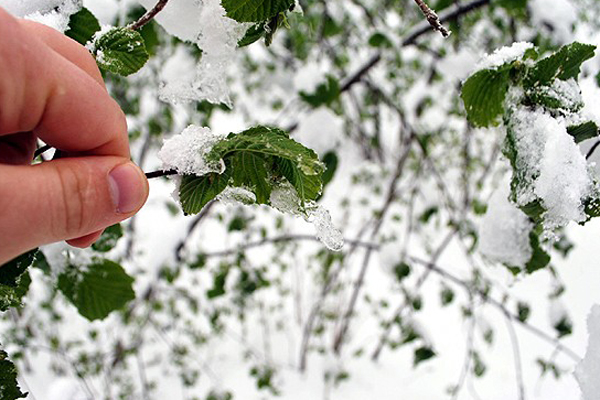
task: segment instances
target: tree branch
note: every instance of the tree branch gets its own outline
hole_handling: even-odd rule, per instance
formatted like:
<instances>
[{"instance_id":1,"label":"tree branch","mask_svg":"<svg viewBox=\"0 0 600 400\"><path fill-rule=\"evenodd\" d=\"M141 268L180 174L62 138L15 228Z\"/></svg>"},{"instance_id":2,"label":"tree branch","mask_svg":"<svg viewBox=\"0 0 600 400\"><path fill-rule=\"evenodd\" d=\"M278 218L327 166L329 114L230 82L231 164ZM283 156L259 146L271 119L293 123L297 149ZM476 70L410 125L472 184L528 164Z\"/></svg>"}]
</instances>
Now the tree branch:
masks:
<instances>
[{"instance_id":1,"label":"tree branch","mask_svg":"<svg viewBox=\"0 0 600 400\"><path fill-rule=\"evenodd\" d=\"M129 25L128 28L132 30L138 30L150 22L158 13L162 11L167 4L169 0L159 0L155 6L150 10L145 13L142 17L135 22Z\"/></svg>"},{"instance_id":2,"label":"tree branch","mask_svg":"<svg viewBox=\"0 0 600 400\"><path fill-rule=\"evenodd\" d=\"M437 14L422 0L414 0L419 7L426 18L428 22L433 28L435 30L441 33L444 38L450 37L451 32L443 26Z\"/></svg>"},{"instance_id":3,"label":"tree branch","mask_svg":"<svg viewBox=\"0 0 600 400\"><path fill-rule=\"evenodd\" d=\"M174 175L176 175L179 173L175 170L165 170L167 171L160 170L156 170L158 171L154 171L145 173L145 175L147 179L151 179L159 177Z\"/></svg>"}]
</instances>

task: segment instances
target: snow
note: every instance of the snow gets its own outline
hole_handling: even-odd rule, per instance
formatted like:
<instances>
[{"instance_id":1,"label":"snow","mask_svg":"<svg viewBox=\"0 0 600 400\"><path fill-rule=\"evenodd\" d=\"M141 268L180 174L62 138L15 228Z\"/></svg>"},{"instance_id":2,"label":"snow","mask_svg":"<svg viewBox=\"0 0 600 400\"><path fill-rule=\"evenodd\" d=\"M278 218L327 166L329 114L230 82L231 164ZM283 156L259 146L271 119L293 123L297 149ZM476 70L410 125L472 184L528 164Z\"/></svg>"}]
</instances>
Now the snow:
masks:
<instances>
[{"instance_id":1,"label":"snow","mask_svg":"<svg viewBox=\"0 0 600 400\"><path fill-rule=\"evenodd\" d=\"M254 193L247 189L242 187L228 187L217 196L217 200L224 204L229 205L237 205L244 204L242 205L255 204L256 202L256 197Z\"/></svg>"},{"instance_id":2,"label":"snow","mask_svg":"<svg viewBox=\"0 0 600 400\"><path fill-rule=\"evenodd\" d=\"M542 161L540 168L540 175L535 185L535 194L541 198L547 211L544 215L544 228L551 231L566 225L571 221L581 222L586 219L582 200L590 195L593 185L587 170L587 162L571 136L567 134L565 125L559 122L558 129L548 130L548 138L544 149Z\"/></svg>"},{"instance_id":3,"label":"snow","mask_svg":"<svg viewBox=\"0 0 600 400\"><path fill-rule=\"evenodd\" d=\"M486 56L476 65L475 70L488 69L493 69L522 58L526 51L533 48L533 44L525 42L517 42L510 46L506 46L496 50L493 53Z\"/></svg>"},{"instance_id":4,"label":"snow","mask_svg":"<svg viewBox=\"0 0 600 400\"><path fill-rule=\"evenodd\" d=\"M587 162L573 139L567 132L564 119L555 118L541 108L531 109L522 105L513 109L509 129L513 132L517 151L516 170L527 172L519 175L520 184L516 192L516 201L519 206L524 206L540 198L547 211L544 215L544 227L547 235L571 221L582 222L585 218L582 200L591 194L592 181L587 170Z\"/></svg>"},{"instance_id":5,"label":"snow","mask_svg":"<svg viewBox=\"0 0 600 400\"><path fill-rule=\"evenodd\" d=\"M577 110L582 108L584 103L583 102L581 91L579 85L575 79L572 78L566 81L558 79L555 79L552 85L539 88L539 93L559 101L561 108L564 108L568 110Z\"/></svg>"},{"instance_id":6,"label":"snow","mask_svg":"<svg viewBox=\"0 0 600 400\"><path fill-rule=\"evenodd\" d=\"M208 153L217 142L224 139L225 135L214 133L209 128L190 125L178 135L176 135L165 141L158 155L163 164L162 167L164 171L174 169L180 174L185 174L204 175L210 172L216 172L221 173L223 170L223 164L210 164L205 161L203 157Z\"/></svg>"},{"instance_id":7,"label":"snow","mask_svg":"<svg viewBox=\"0 0 600 400\"><path fill-rule=\"evenodd\" d=\"M81 9L81 1L73 0L0 0L0 6L4 7L8 12L18 17L20 17L49 26L61 32L67 31L70 16Z\"/></svg>"},{"instance_id":8,"label":"snow","mask_svg":"<svg viewBox=\"0 0 600 400\"><path fill-rule=\"evenodd\" d=\"M164 82L159 93L161 100L172 103L206 100L216 104L222 103L232 108L232 103L227 78L228 71L234 57L238 41L243 37L247 28L247 24L241 24L225 16L225 12L219 0L174 0L168 4L156 19L167 31L183 40L195 43L203 52L193 80L182 78ZM141 4L148 9L154 6L154 0L140 0Z\"/></svg>"},{"instance_id":9,"label":"snow","mask_svg":"<svg viewBox=\"0 0 600 400\"><path fill-rule=\"evenodd\" d=\"M511 266L523 266L531 259L532 251L529 241L529 234L533 228L533 224L526 215L514 204L509 201L510 191L508 181L496 190L490 199L487 212L480 225L479 238L479 251L491 261L498 262Z\"/></svg>"},{"instance_id":10,"label":"snow","mask_svg":"<svg viewBox=\"0 0 600 400\"><path fill-rule=\"evenodd\" d=\"M583 400L600 400L600 305L594 305L589 314L587 320L587 324L589 337L588 345L585 356L577 366L575 372L575 376L579 384L583 396Z\"/></svg>"},{"instance_id":11,"label":"snow","mask_svg":"<svg viewBox=\"0 0 600 400\"><path fill-rule=\"evenodd\" d=\"M344 244L342 233L334 226L330 213L323 207L314 202L307 203L303 206L295 188L290 183L285 183L273 189L270 196L271 205L282 213L301 216L308 222L312 224L315 229L317 239L321 241L330 250L337 251L341 250Z\"/></svg>"}]
</instances>

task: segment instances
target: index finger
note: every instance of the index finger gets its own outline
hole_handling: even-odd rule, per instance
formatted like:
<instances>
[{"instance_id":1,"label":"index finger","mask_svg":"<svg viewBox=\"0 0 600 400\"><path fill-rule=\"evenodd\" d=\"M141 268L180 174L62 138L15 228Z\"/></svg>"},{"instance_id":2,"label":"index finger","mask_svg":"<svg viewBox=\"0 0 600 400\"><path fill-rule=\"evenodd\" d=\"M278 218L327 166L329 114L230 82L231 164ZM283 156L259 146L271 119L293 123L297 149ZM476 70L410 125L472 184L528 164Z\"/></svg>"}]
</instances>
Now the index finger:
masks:
<instances>
[{"instance_id":1,"label":"index finger","mask_svg":"<svg viewBox=\"0 0 600 400\"><path fill-rule=\"evenodd\" d=\"M16 19L0 8L0 135L26 131L33 131L48 144L70 153L97 155L110 155L129 157L129 149L125 116L119 106L108 94L103 87L85 72L51 49L21 26Z\"/></svg>"}]
</instances>

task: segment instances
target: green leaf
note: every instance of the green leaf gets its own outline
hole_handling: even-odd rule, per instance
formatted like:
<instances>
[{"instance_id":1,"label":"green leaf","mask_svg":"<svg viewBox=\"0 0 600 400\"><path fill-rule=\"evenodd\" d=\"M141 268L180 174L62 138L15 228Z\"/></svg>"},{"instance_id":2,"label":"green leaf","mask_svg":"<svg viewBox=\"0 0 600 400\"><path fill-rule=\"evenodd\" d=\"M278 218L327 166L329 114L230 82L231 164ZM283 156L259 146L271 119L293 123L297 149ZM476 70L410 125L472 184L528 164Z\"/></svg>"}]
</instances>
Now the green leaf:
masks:
<instances>
[{"instance_id":1,"label":"green leaf","mask_svg":"<svg viewBox=\"0 0 600 400\"><path fill-rule=\"evenodd\" d=\"M0 349L0 400L15 400L17 399L26 398L27 393L22 393L17 380L17 370L14 364L8 360L8 354L4 351Z\"/></svg>"},{"instance_id":2,"label":"green leaf","mask_svg":"<svg viewBox=\"0 0 600 400\"><path fill-rule=\"evenodd\" d=\"M411 266L404 262L401 262L395 266L393 271L395 276L398 281L398 282L402 282L405 278L409 276L411 272Z\"/></svg>"},{"instance_id":3,"label":"green leaf","mask_svg":"<svg viewBox=\"0 0 600 400\"><path fill-rule=\"evenodd\" d=\"M325 82L318 85L314 93L309 93L302 91L299 92L300 98L314 108L324 105L330 105L339 98L340 92L340 88L339 81L335 77L328 75Z\"/></svg>"},{"instance_id":4,"label":"green leaf","mask_svg":"<svg viewBox=\"0 0 600 400\"><path fill-rule=\"evenodd\" d=\"M326 168L322 176L322 182L323 188L331 182L334 176L338 166L339 161L337 155L334 151L330 151L325 153L322 159L323 163L324 163Z\"/></svg>"},{"instance_id":5,"label":"green leaf","mask_svg":"<svg viewBox=\"0 0 600 400\"><path fill-rule=\"evenodd\" d=\"M0 311L5 311L12 307L17 307L21 305L21 301L23 297L28 291L31 281L29 274L27 270L34 262L38 249L35 249L14 259L0 267Z\"/></svg>"},{"instance_id":6,"label":"green leaf","mask_svg":"<svg viewBox=\"0 0 600 400\"><path fill-rule=\"evenodd\" d=\"M114 28L94 40L94 52L98 65L103 69L119 75L126 76L135 73L143 67L149 58L144 41L140 33L131 30L127 28Z\"/></svg>"},{"instance_id":7,"label":"green leaf","mask_svg":"<svg viewBox=\"0 0 600 400\"><path fill-rule=\"evenodd\" d=\"M518 302L517 306L518 310L518 317L519 321L523 322L527 321L531 313L531 309L527 303L522 302Z\"/></svg>"},{"instance_id":8,"label":"green leaf","mask_svg":"<svg viewBox=\"0 0 600 400\"><path fill-rule=\"evenodd\" d=\"M590 121L577 125L567 127L567 132L573 137L576 143L579 143L585 140L596 137L600 134L599 129L595 122Z\"/></svg>"},{"instance_id":9,"label":"green leaf","mask_svg":"<svg viewBox=\"0 0 600 400\"><path fill-rule=\"evenodd\" d=\"M238 41L238 47L244 47L249 45L257 41L266 35L265 23L258 23L250 27L246 32L243 38Z\"/></svg>"},{"instance_id":10,"label":"green leaf","mask_svg":"<svg viewBox=\"0 0 600 400\"><path fill-rule=\"evenodd\" d=\"M107 252L113 249L116 245L118 241L123 235L123 230L120 224L116 224L106 228L106 229L96 243L92 244L92 249L98 252Z\"/></svg>"},{"instance_id":11,"label":"green leaf","mask_svg":"<svg viewBox=\"0 0 600 400\"><path fill-rule=\"evenodd\" d=\"M184 175L179 189L179 195L182 208L185 214L192 215L199 213L206 204L212 200L226 188L230 177L229 172L226 170L223 174L211 173L204 176Z\"/></svg>"},{"instance_id":12,"label":"green leaf","mask_svg":"<svg viewBox=\"0 0 600 400\"><path fill-rule=\"evenodd\" d=\"M81 267L70 266L58 277L58 288L73 305L78 309L79 313L90 321L105 318L113 311L123 308L125 304L136 297L132 286L134 279L126 273L120 265L112 261L104 259L96 259L89 265Z\"/></svg>"},{"instance_id":13,"label":"green leaf","mask_svg":"<svg viewBox=\"0 0 600 400\"><path fill-rule=\"evenodd\" d=\"M282 174L294 187L303 203L306 201L315 200L319 197L322 191L322 179L320 175L307 175L299 168L297 164L289 160L283 159L279 159L276 165L276 171Z\"/></svg>"},{"instance_id":14,"label":"green leaf","mask_svg":"<svg viewBox=\"0 0 600 400\"><path fill-rule=\"evenodd\" d=\"M323 165L319 160L316 153L290 138L286 133L278 129L270 128L262 126L258 126L247 130L237 134L233 133L229 135L226 139L216 144L206 157L207 161L217 162L221 159L225 159L230 155L241 152L248 152L277 157L292 161L297 164L302 173L309 175L321 175L324 169Z\"/></svg>"},{"instance_id":15,"label":"green leaf","mask_svg":"<svg viewBox=\"0 0 600 400\"><path fill-rule=\"evenodd\" d=\"M422 362L432 358L436 356L435 352L431 347L427 346L423 346L416 349L415 348L414 355L413 366L415 367Z\"/></svg>"},{"instance_id":16,"label":"green leaf","mask_svg":"<svg viewBox=\"0 0 600 400\"><path fill-rule=\"evenodd\" d=\"M237 134L231 134L224 140L216 144L206 158L208 162L216 162L223 158L234 179L234 184L239 185L243 183L253 190L259 202L266 200L270 190L265 187L265 183L276 185L270 173L274 173L284 177L293 185L302 201L315 200L321 192L322 184L323 165L319 160L316 153L290 138L286 133L281 130L258 126ZM244 153L253 155L255 157L240 157ZM263 159L262 163L257 161Z\"/></svg>"},{"instance_id":17,"label":"green leaf","mask_svg":"<svg viewBox=\"0 0 600 400\"><path fill-rule=\"evenodd\" d=\"M500 118L504 113L504 102L509 85L510 69L505 66L498 69L485 69L477 72L467 79L462 88L461 97L464 103L468 119L475 127L485 127L496 126L500 123Z\"/></svg>"},{"instance_id":18,"label":"green leaf","mask_svg":"<svg viewBox=\"0 0 600 400\"><path fill-rule=\"evenodd\" d=\"M85 7L70 17L69 25L69 29L65 31L65 35L73 39L84 46L93 39L95 33L102 29L97 18Z\"/></svg>"},{"instance_id":19,"label":"green leaf","mask_svg":"<svg viewBox=\"0 0 600 400\"><path fill-rule=\"evenodd\" d=\"M582 63L593 57L596 46L576 42L563 46L555 53L535 63L529 70L524 82L526 87L532 87L542 85L550 85L555 79L566 80L572 78L576 78L579 74Z\"/></svg>"},{"instance_id":20,"label":"green leaf","mask_svg":"<svg viewBox=\"0 0 600 400\"><path fill-rule=\"evenodd\" d=\"M0 284L14 288L18 286L20 277L33 263L38 250L39 249L35 249L17 257L4 265L0 266Z\"/></svg>"},{"instance_id":21,"label":"green leaf","mask_svg":"<svg viewBox=\"0 0 600 400\"><path fill-rule=\"evenodd\" d=\"M272 18L281 12L287 11L294 3L294 0L222 0L222 5L227 12L227 16L239 22L263 22Z\"/></svg>"},{"instance_id":22,"label":"green leaf","mask_svg":"<svg viewBox=\"0 0 600 400\"><path fill-rule=\"evenodd\" d=\"M258 204L268 204L271 192L271 185L269 181L269 175L267 170L265 158L258 154L250 152L240 152L231 157L231 165L235 166L232 170L233 185L241 187L248 187L256 196L256 200Z\"/></svg>"},{"instance_id":23,"label":"green leaf","mask_svg":"<svg viewBox=\"0 0 600 400\"><path fill-rule=\"evenodd\" d=\"M529 236L530 240L530 244L533 251L531 259L527 263L525 267L526 272L530 274L538 270L545 268L549 264L551 259L549 255L541 248L539 238L537 234L533 230Z\"/></svg>"}]
</instances>

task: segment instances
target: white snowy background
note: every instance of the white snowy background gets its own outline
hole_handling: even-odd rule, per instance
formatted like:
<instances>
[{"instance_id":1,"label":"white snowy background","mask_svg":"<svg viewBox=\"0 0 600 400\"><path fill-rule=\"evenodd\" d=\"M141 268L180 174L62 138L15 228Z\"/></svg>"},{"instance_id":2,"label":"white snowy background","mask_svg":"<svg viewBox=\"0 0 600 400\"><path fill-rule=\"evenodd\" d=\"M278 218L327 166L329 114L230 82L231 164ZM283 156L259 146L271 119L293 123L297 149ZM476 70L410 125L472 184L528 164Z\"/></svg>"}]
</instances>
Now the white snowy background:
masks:
<instances>
[{"instance_id":1,"label":"white snowy background","mask_svg":"<svg viewBox=\"0 0 600 400\"><path fill-rule=\"evenodd\" d=\"M272 357L283 367L276 379L284 400L321 399L359 400L366 399L438 399L453 396L445 394L445 388L460 380L466 349L467 323L462 320L460 307L442 308L439 304L438 281L429 280L419 290L427 306L419 315L419 321L426 321L424 336L433 343L438 357L413 369L411 348L383 353L376 363L368 357L358 358L309 355L307 371L300 373L297 368L297 350L301 335L300 327L287 338L274 337L271 344ZM567 289L559 303L548 306L547 289L555 282L549 271L544 271L514 279L501 267L491 266L484 272L500 287L506 287L513 297L528 302L532 308L529 323L548 332L566 309L574 325L573 334L560 341L582 358L589 353L577 369L586 400L600 400L600 310L593 305L600 304L600 261L598 253L600 238L600 221L592 221L583 228L571 222L567 229L569 237L577 245L566 260L555 256L553 263ZM223 73L239 36L236 26L219 24L214 13L202 16L193 0L171 0L185 11L170 18L168 9L156 19L171 33L185 40L196 41L206 54L198 68L187 54L175 54L171 65L166 65L162 73L167 83L158 95L167 100L206 98L226 102L231 102ZM583 396L574 374L576 363L530 332L515 323L521 361L522 379L526 384L526 398L550 400L577 399ZM460 398L495 400L517 399L519 389L510 328L502 312L488 307L477 318L476 332L486 331L486 324L495 328L494 344L481 353L489 369L481 379L467 378ZM163 205L173 190L173 184L163 181L152 181L150 199L137 218L137 241L144 250L135 261L151 276L164 265L173 262L173 249L186 234L190 220L180 215L173 217ZM243 362L241 332L231 332L198 354L198 363L205 365L213 382L232 391L235 399L249 400L267 398L266 394L256 394L254 381L248 378L248 371L239 367ZM74 376L57 377L34 365L46 365L49 358L40 352L34 360L32 370L23 372L22 384L33 399L56 400L81 400L91 398ZM570 29L578 20L573 4L566 0L531 0L530 5L534 21L550 20L555 24L556 34L566 42L574 40L600 45L600 32ZM330 150L335 136L341 136L341 122L333 113L321 110L302 118L296 139L319 152ZM338 172L322 203L331 213L334 222L342 226L344 217L337 205L360 159L353 149L341 147ZM47 14L55 7L69 2L45 0L0 0L0 5L16 15L29 17L64 29L65 17L57 11L55 16L32 14L37 11ZM371 261L372 265L364 290L371 293L389 290L390 263L399 249L384 246ZM464 79L484 55L475 48L468 54L462 53L446 60L448 73ZM183 398L189 394L178 382L178 377L156 368L153 372L160 383L156 398ZM209 221L196 235L195 241L216 251L230 247L216 221ZM84 0L84 4L106 24L126 8L123 2L112 0ZM463 253L457 243L451 243L436 263L458 276L465 276ZM600 122L600 91L590 75L581 82L587 113ZM370 349L378 341L379 333L372 324L361 324L363 316L353 325L352 343L361 343ZM327 69L328 65L310 65L293 77L294 88L310 88ZM540 355L555 356L556 363L567 368L558 380L548 374L541 378L539 368L531 367ZM244 129L244 120L218 113L212 121L211 131L223 133ZM343 367L352 377L335 388L325 383L323 375ZM67 337L90 324L74 314L68 322L69 331L59 333ZM120 326L114 316L94 325L108 332ZM313 234L312 228L302 220L292 221L293 232ZM162 166L155 153L147 163L147 170ZM103 398L102 386L92 384L91 390L98 399ZM243 341L260 345L261 337L245 337ZM253 257L268 259L259 248L251 253ZM273 214L257 211L258 218L272 218ZM588 352L588 314L592 339ZM324 126L331 133L326 137L318 133ZM422 249L414 248L412 254L426 256ZM139 0L147 8L154 0ZM207 7L217 7L217 0L207 2ZM457 298L464 297L464 293L456 289ZM36 275L31 292L36 293ZM305 295L310 296L311 288L305 288ZM189 18L189 24L181 20L182 16ZM589 63L598 64L600 56ZM219 73L206 71L215 67ZM202 81L207 75L211 82ZM148 99L149 109L154 102ZM370 313L366 307L360 312Z\"/></svg>"}]
</instances>

